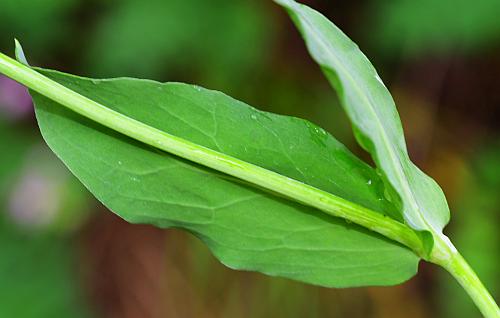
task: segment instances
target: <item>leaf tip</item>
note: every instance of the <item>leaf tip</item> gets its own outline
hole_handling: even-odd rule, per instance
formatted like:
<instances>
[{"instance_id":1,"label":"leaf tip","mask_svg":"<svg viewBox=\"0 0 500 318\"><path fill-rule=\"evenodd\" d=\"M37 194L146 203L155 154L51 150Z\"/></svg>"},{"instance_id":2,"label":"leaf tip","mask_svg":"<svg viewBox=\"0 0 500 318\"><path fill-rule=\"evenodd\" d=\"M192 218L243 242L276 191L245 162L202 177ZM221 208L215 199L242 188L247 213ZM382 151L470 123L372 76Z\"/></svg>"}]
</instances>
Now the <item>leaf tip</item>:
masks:
<instances>
[{"instance_id":1,"label":"leaf tip","mask_svg":"<svg viewBox=\"0 0 500 318\"><path fill-rule=\"evenodd\" d=\"M26 58L22 47L20 43L17 38L14 38L15 46L15 55L17 60L22 63L29 66L29 63L28 63Z\"/></svg>"}]
</instances>

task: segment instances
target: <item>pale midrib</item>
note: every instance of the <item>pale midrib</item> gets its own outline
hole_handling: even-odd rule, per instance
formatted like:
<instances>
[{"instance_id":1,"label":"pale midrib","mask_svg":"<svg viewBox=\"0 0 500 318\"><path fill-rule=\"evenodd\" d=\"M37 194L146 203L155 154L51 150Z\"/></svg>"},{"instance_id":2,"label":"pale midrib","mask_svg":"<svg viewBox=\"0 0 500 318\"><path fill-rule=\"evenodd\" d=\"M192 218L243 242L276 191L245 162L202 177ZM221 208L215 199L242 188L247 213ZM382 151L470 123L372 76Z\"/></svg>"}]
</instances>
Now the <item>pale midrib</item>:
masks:
<instances>
[{"instance_id":1,"label":"pale midrib","mask_svg":"<svg viewBox=\"0 0 500 318\"><path fill-rule=\"evenodd\" d=\"M415 232L406 225L376 212L314 187L266 169L174 136L119 113L73 91L26 66L0 53L0 72L8 76L33 90L81 115L107 127L151 146L205 166L228 174L269 190L283 195L290 199L318 209L330 215L343 218L381 234L408 247L421 257L425 256L422 244Z\"/></svg>"},{"instance_id":2,"label":"pale midrib","mask_svg":"<svg viewBox=\"0 0 500 318\"><path fill-rule=\"evenodd\" d=\"M293 10L302 19L312 31L311 34L324 49L324 51L337 63L337 69L340 69L358 93L368 106L368 110L372 113L376 123L382 133L381 134L384 146L388 151L391 161L395 167L396 174L403 188L405 195L409 200L409 203L420 219L428 228L434 232L439 233L432 225L428 223L423 215L420 211L420 207L410 186L402 170L402 163L398 160L393 148L390 143L386 132L375 109L370 100L363 92L354 79L339 61L335 54L332 53L333 49L329 47L328 43L321 35L321 34L309 20L297 10Z\"/></svg>"}]
</instances>

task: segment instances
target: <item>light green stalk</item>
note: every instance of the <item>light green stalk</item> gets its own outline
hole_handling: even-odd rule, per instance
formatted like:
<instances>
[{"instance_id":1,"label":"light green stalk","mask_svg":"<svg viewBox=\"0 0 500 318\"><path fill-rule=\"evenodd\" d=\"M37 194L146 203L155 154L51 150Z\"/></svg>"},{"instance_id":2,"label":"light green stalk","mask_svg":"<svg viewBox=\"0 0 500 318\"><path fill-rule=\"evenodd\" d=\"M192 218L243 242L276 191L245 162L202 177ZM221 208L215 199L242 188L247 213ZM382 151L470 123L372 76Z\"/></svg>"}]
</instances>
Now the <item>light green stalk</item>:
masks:
<instances>
[{"instance_id":1,"label":"light green stalk","mask_svg":"<svg viewBox=\"0 0 500 318\"><path fill-rule=\"evenodd\" d=\"M228 174L307 205L314 207L330 215L341 218L367 228L383 235L408 247L421 257L426 258L422 241L415 232L407 226L381 214L301 182L249 163L169 134L112 110L63 86L28 67L0 53L0 72L29 88L82 115L96 122L139 141L180 157ZM500 313L493 299L472 270L463 259L449 243L436 243L430 261L440 265L449 270L468 292L486 317L500 317Z\"/></svg>"},{"instance_id":2,"label":"light green stalk","mask_svg":"<svg viewBox=\"0 0 500 318\"><path fill-rule=\"evenodd\" d=\"M446 243L436 238L433 252L430 261L445 268L458 282L474 302L485 318L500 318L500 309L493 298L473 270L462 256L448 240Z\"/></svg>"}]
</instances>

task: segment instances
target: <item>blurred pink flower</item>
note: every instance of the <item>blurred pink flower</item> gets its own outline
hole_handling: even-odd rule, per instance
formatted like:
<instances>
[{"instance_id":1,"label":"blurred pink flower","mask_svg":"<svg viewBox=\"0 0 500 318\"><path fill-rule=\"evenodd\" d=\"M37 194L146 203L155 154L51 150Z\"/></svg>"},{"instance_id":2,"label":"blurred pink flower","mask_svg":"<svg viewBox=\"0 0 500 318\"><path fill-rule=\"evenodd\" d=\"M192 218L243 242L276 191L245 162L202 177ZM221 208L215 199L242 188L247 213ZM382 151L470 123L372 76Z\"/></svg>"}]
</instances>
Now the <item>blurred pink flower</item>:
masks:
<instances>
[{"instance_id":1,"label":"blurred pink flower","mask_svg":"<svg viewBox=\"0 0 500 318\"><path fill-rule=\"evenodd\" d=\"M61 199L60 189L58 189L59 184L48 177L41 174L35 169L29 169L14 188L10 201L9 211L14 220L18 223L27 226L41 226L50 224L54 220L61 203Z\"/></svg>"},{"instance_id":2,"label":"blurred pink flower","mask_svg":"<svg viewBox=\"0 0 500 318\"><path fill-rule=\"evenodd\" d=\"M6 117L10 119L18 119L25 116L33 111L32 101L25 87L7 77L0 75L0 113Z\"/></svg>"}]
</instances>

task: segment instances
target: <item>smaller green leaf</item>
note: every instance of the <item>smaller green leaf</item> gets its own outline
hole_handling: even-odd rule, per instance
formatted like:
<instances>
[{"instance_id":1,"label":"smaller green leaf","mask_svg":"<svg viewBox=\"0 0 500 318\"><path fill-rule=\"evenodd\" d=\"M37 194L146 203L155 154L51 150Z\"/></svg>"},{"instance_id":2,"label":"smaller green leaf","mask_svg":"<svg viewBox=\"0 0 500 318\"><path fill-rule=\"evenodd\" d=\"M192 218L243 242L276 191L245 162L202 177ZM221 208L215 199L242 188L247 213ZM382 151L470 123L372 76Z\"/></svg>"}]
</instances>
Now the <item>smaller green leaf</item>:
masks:
<instances>
[{"instance_id":1,"label":"smaller green leaf","mask_svg":"<svg viewBox=\"0 0 500 318\"><path fill-rule=\"evenodd\" d=\"M357 139L361 146L370 152L386 183L390 200L398 206L406 222L415 230L428 231L439 235L449 219L449 211L446 200L442 191L435 181L426 175L410 161L405 142L402 126L393 99L372 65L366 57L348 37L322 14L306 6L291 0L275 0L286 8L302 34L313 58L321 67L329 81L336 89L342 104L350 119Z\"/></svg>"}]
</instances>

